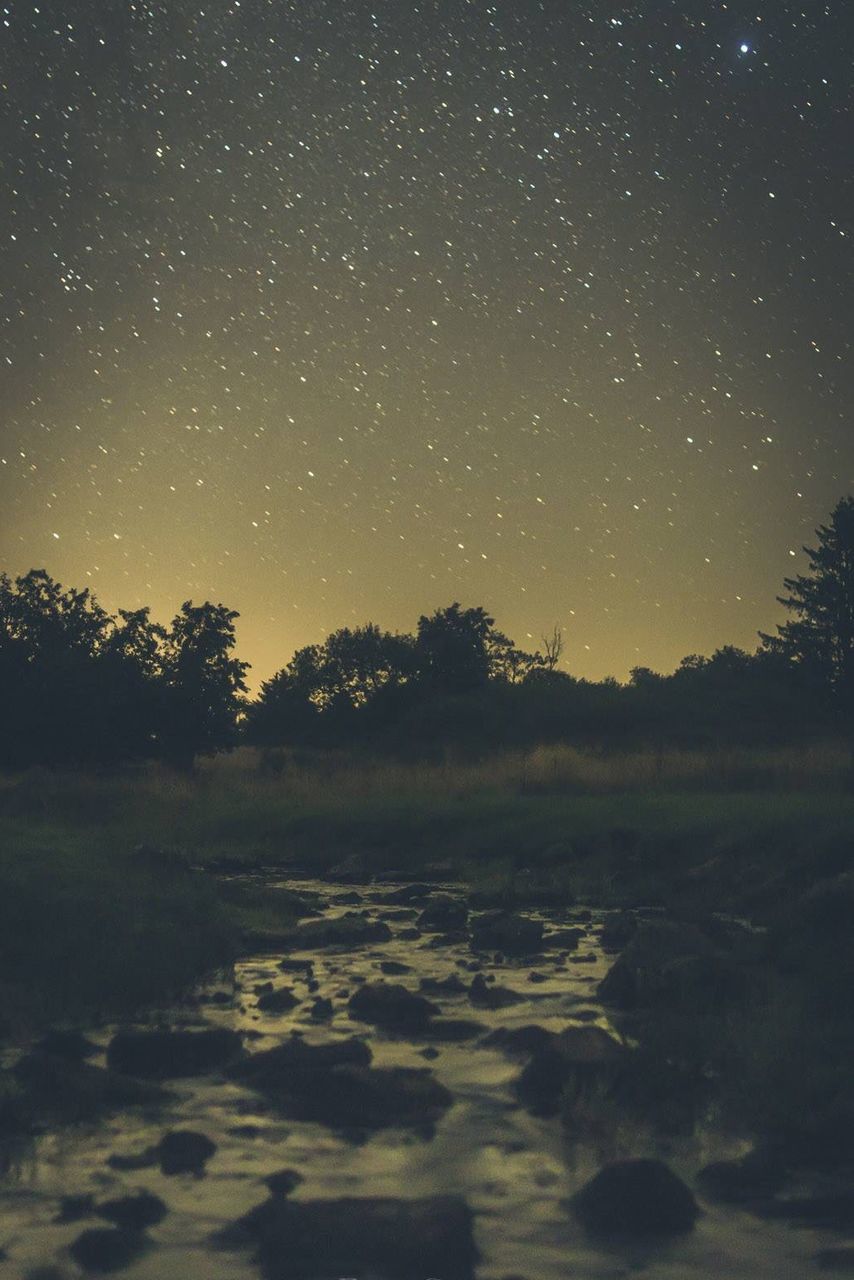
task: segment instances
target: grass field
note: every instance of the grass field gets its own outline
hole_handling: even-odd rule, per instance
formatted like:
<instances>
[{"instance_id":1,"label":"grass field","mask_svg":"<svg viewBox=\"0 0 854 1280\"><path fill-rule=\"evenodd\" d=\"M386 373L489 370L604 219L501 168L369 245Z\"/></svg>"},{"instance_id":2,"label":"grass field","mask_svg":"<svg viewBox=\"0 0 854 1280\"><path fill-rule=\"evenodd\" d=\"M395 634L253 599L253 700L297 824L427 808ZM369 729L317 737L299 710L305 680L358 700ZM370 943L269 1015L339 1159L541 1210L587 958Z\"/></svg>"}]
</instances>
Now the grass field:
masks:
<instances>
[{"instance_id":1,"label":"grass field","mask_svg":"<svg viewBox=\"0 0 854 1280\"><path fill-rule=\"evenodd\" d=\"M824 743L807 750L646 753L612 756L560 747L495 757L480 763L406 766L334 756L240 753L203 762L190 777L151 767L101 777L39 771L0 780L0 1005L8 1024L135 1007L162 998L229 956L241 920L208 878L185 869L223 860L322 871L351 854L361 855L369 871L398 868L414 874L427 862L449 862L476 888L524 895L572 893L603 904L663 901L686 911L713 908L757 913L848 864L854 836L851 751ZM141 843L177 854L174 867L133 855Z\"/></svg>"}]
</instances>

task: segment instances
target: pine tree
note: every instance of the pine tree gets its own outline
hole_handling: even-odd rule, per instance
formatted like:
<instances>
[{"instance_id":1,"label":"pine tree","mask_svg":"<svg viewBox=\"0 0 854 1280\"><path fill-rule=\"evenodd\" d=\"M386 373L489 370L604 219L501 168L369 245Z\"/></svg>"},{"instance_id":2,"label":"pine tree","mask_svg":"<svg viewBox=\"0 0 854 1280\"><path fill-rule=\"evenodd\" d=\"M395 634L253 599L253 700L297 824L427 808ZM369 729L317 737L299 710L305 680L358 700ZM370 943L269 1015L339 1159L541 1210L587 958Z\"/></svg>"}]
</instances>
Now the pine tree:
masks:
<instances>
[{"instance_id":1,"label":"pine tree","mask_svg":"<svg viewBox=\"0 0 854 1280\"><path fill-rule=\"evenodd\" d=\"M830 521L816 530L818 544L816 548L803 547L810 562L806 574L783 580L787 594L777 598L794 616L778 627L776 636L760 634L766 648L780 654L814 674L848 707L854 706L854 497L849 496L840 500L831 514Z\"/></svg>"}]
</instances>

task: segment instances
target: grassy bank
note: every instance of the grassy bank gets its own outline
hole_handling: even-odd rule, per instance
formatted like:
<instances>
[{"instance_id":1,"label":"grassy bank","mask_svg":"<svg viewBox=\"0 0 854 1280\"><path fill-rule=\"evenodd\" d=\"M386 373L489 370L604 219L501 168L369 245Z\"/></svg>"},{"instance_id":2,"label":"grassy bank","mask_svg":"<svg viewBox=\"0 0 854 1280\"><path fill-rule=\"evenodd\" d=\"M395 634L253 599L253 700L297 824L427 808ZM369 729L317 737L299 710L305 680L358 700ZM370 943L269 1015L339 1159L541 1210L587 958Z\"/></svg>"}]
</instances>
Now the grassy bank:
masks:
<instances>
[{"instance_id":1,"label":"grassy bank","mask_svg":"<svg viewBox=\"0 0 854 1280\"><path fill-rule=\"evenodd\" d=\"M231 861L321 872L346 856L360 855L369 871L397 868L416 874L425 863L450 862L473 887L518 900L571 893L605 904L662 901L686 911L717 908L761 914L821 877L848 867L854 832L851 752L830 744L805 751L601 755L560 748L494 758L483 763L404 766L334 757L258 756L248 751L207 762L191 777L156 769L99 777L36 771L0 782L0 946L7 1021L28 1010L37 1019L132 1007L160 999L228 956L238 926L264 905L226 903L206 877L185 867ZM141 842L179 855L173 867L132 856Z\"/></svg>"}]
</instances>

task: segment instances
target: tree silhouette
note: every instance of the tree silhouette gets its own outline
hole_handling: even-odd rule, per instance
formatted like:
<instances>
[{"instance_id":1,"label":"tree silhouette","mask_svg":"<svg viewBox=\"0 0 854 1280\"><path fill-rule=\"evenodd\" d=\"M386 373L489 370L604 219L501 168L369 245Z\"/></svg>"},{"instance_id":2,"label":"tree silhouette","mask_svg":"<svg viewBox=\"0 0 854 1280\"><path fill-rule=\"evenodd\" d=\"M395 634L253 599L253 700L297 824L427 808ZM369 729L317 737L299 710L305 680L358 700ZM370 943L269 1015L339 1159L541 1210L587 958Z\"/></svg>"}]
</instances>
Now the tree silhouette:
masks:
<instances>
[{"instance_id":1,"label":"tree silhouette","mask_svg":"<svg viewBox=\"0 0 854 1280\"><path fill-rule=\"evenodd\" d=\"M810 561L807 574L784 579L784 588L788 594L777 598L794 616L778 627L776 636L759 633L768 650L781 655L814 675L831 690L846 708L854 706L854 498L848 496L839 501L831 514L829 523L816 529L818 544L815 548L803 547Z\"/></svg>"},{"instance_id":2,"label":"tree silhouette","mask_svg":"<svg viewBox=\"0 0 854 1280\"><path fill-rule=\"evenodd\" d=\"M220 604L204 603L198 607L187 601L173 620L165 641L163 664L166 698L163 732L163 744L166 756L178 768L189 768L197 754L206 754L233 746L237 739L237 722L246 686L244 677L248 664L231 656L236 641L234 623L239 614Z\"/></svg>"},{"instance_id":3,"label":"tree silhouette","mask_svg":"<svg viewBox=\"0 0 854 1280\"><path fill-rule=\"evenodd\" d=\"M490 673L489 639L495 620L481 607L463 609L457 601L443 609L439 609L432 615L419 617L415 646L419 677L424 683L447 692L463 692L483 685L488 681Z\"/></svg>"}]
</instances>

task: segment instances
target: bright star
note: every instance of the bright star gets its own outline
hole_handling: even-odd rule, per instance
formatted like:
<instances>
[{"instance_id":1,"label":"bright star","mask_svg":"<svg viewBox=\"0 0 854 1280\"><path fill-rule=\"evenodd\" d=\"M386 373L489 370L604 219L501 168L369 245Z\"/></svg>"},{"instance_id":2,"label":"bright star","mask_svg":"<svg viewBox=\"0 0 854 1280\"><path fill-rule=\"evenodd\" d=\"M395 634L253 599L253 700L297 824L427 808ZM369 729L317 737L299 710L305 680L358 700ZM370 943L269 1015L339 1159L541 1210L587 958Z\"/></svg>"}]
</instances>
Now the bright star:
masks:
<instances>
[{"instance_id":1,"label":"bright star","mask_svg":"<svg viewBox=\"0 0 854 1280\"><path fill-rule=\"evenodd\" d=\"M750 45L746 43L742 43L740 46L740 52L743 54L748 54L750 51Z\"/></svg>"}]
</instances>

